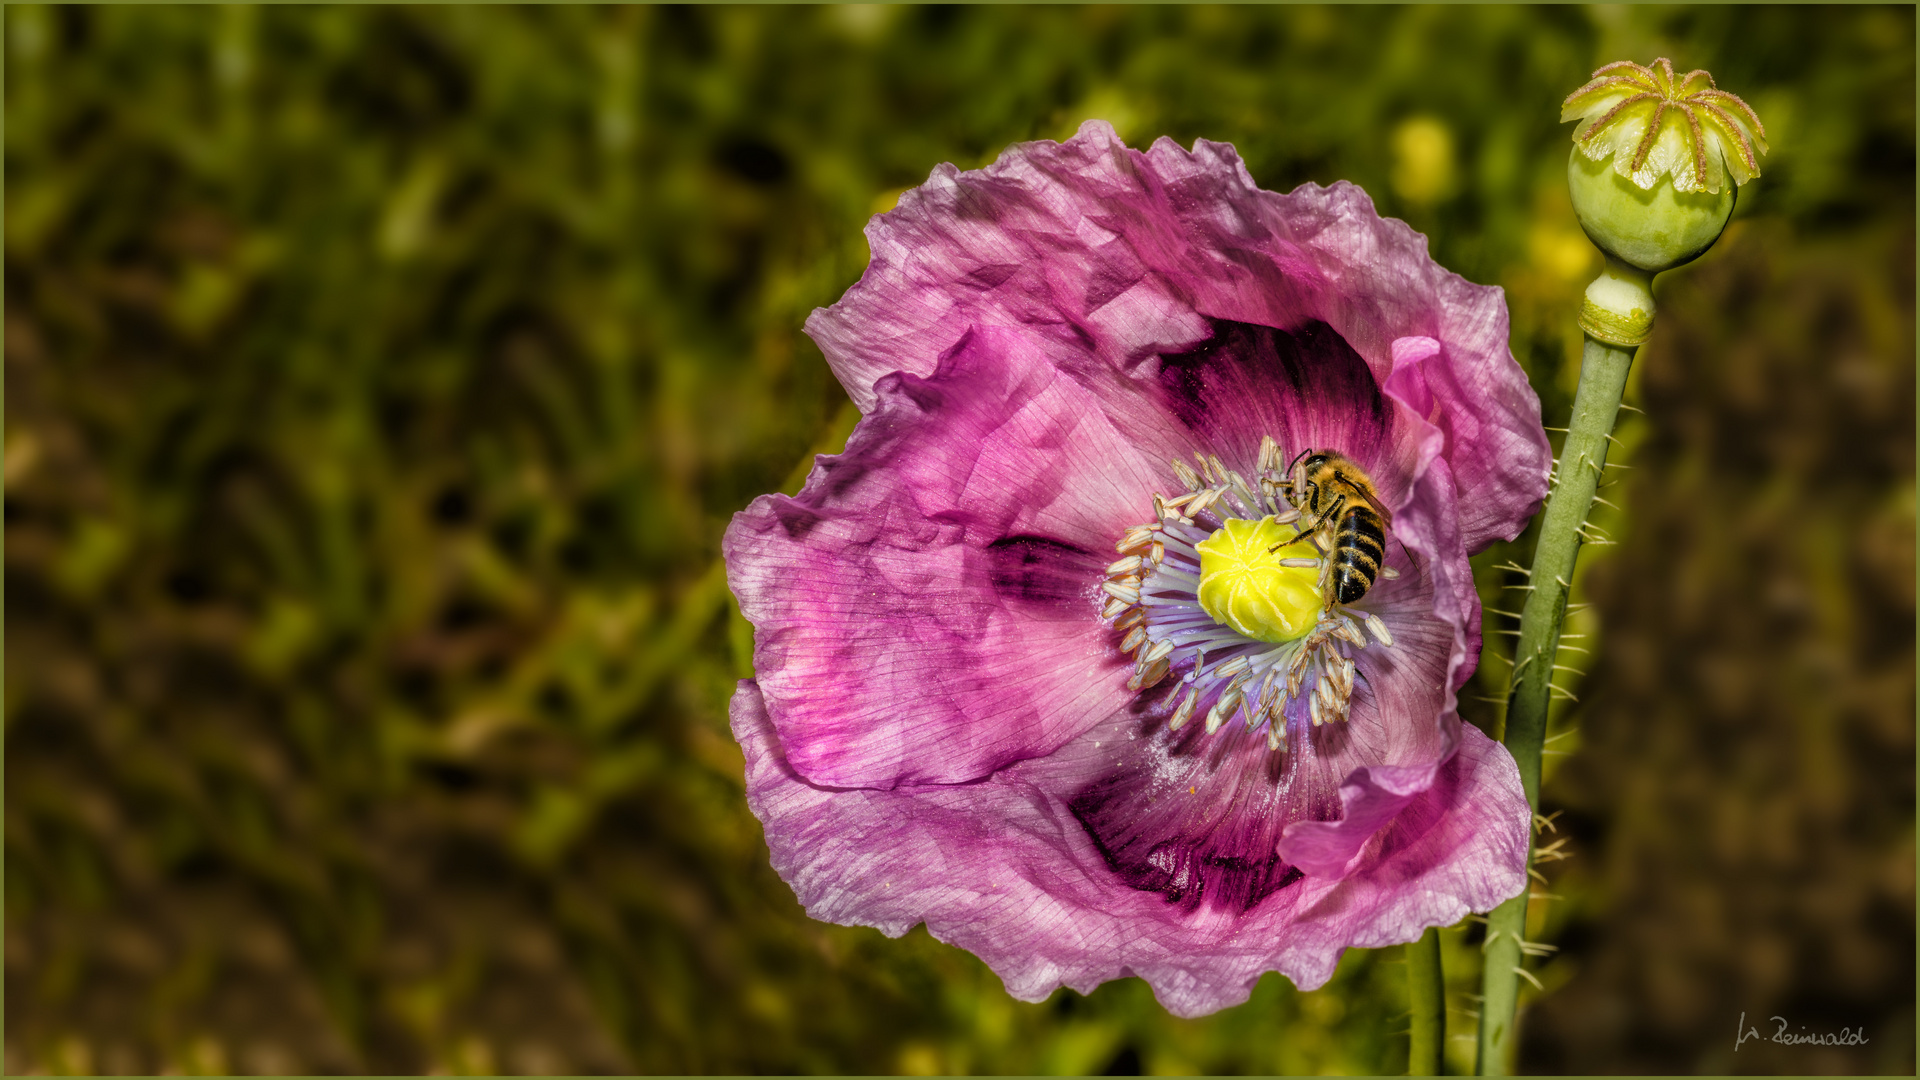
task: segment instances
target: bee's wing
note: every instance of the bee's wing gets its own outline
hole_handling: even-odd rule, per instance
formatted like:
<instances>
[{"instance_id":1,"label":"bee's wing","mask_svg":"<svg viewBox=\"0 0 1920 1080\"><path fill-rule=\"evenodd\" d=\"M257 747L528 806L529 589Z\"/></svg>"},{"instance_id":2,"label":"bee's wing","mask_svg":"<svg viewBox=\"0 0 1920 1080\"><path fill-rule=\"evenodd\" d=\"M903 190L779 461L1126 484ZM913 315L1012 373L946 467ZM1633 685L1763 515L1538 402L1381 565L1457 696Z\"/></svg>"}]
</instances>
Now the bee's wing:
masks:
<instances>
[{"instance_id":1,"label":"bee's wing","mask_svg":"<svg viewBox=\"0 0 1920 1080\"><path fill-rule=\"evenodd\" d=\"M1376 512L1380 514L1384 522L1390 527L1392 520L1392 512L1379 499L1369 484L1341 474L1341 478L1346 481L1349 487L1363 498Z\"/></svg>"}]
</instances>

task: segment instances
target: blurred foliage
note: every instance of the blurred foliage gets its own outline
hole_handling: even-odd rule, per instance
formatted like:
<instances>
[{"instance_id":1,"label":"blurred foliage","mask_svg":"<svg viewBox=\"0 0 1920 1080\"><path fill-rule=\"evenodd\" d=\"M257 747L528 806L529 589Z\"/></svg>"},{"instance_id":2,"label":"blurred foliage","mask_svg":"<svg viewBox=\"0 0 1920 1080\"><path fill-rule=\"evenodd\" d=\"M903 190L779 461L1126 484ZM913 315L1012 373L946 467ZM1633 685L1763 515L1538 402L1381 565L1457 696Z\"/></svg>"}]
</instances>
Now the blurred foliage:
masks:
<instances>
[{"instance_id":1,"label":"blurred foliage","mask_svg":"<svg viewBox=\"0 0 1920 1080\"><path fill-rule=\"evenodd\" d=\"M1661 56L1709 69L1759 109L1775 148L1722 247L1662 284L1660 333L1639 363L1612 549L1590 550L1580 581L1595 672L1556 723L1562 765L1546 788L1574 860L1551 864L1536 935L1563 944L1527 1026L1524 1065L1585 1071L1913 1071L1913 11L1909 8L608 8L8 7L6 16L6 1068L11 1072L1376 1072L1404 1067L1404 988L1397 950L1350 953L1332 984L1308 995L1269 975L1247 1005L1196 1022L1168 1018L1137 980L1020 1004L973 957L930 940L812 923L768 866L724 713L751 646L716 563L726 518L762 490L796 490L812 452L837 450L855 417L799 323L859 276L863 221L944 160L975 168L1018 139L1063 136L1098 115L1131 139L1230 140L1266 188L1350 178L1428 235L1443 264L1508 290L1517 354L1555 422L1577 379L1576 304L1598 261L1566 207L1558 101L1604 60ZM1866 1024L1871 1043L1851 1052L1730 1043L1740 1011L1816 1028ZM1478 947L1472 924L1446 932L1454 1068L1468 1068ZM1508 596L1527 538L1476 559L1489 608ZM1502 697L1506 668L1489 661L1468 693ZM1498 705L1472 700L1468 719L1497 730Z\"/></svg>"}]
</instances>

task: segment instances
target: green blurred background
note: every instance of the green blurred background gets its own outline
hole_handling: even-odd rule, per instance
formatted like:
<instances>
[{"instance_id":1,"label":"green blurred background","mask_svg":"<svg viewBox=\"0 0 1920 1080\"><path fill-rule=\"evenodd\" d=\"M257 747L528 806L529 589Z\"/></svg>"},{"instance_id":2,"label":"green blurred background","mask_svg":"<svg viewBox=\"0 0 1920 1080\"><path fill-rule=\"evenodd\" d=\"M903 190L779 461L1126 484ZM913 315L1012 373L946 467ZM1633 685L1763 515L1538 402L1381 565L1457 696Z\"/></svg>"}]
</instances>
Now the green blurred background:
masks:
<instances>
[{"instance_id":1,"label":"green blurred background","mask_svg":"<svg viewBox=\"0 0 1920 1080\"><path fill-rule=\"evenodd\" d=\"M1442 264L1508 291L1517 355L1558 424L1577 378L1576 301L1599 263L1567 207L1559 100L1610 59L1706 67L1758 109L1775 147L1719 247L1661 282L1659 328L1637 364L1603 525L1618 542L1584 558L1569 701L1556 716L1546 801L1560 812L1531 936L1560 945L1527 991L1522 1068L1587 1072L1914 1071L1914 10L1910 8L219 8L12 7L5 12L6 1071L11 1072L1365 1072L1405 1067L1405 970L1397 949L1350 953L1330 986L1307 995L1269 974L1246 1005L1196 1022L1168 1018L1136 979L1019 1004L977 960L915 931L902 940L809 921L769 867L724 709L751 651L717 559L728 515L841 445L855 416L800 323L854 282L868 258L860 227L943 160L977 168L1015 140L1066 137L1086 117L1110 119L1131 142L1230 140L1265 188L1349 179L1429 236ZM1447 931L1452 1067L1469 1069L1481 927ZM1489 654L1462 710L1497 733L1506 671L1502 616L1488 615ZM1740 1015L1768 1031L1865 1029L1857 1049L1733 1045ZM1528 538L1475 560L1488 608L1513 610Z\"/></svg>"}]
</instances>

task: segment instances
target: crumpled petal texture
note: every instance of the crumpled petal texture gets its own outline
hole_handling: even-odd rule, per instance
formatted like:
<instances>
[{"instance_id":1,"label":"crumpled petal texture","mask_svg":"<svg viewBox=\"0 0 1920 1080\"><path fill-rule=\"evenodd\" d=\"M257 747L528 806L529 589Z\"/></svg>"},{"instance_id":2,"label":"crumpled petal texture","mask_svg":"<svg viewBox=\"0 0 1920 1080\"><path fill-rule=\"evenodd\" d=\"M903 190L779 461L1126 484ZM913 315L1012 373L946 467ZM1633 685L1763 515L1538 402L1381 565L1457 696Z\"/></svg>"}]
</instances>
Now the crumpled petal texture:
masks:
<instances>
[{"instance_id":1,"label":"crumpled petal texture","mask_svg":"<svg viewBox=\"0 0 1920 1080\"><path fill-rule=\"evenodd\" d=\"M837 305L814 312L806 327L859 408L872 410L877 379L896 371L922 375L972 326L999 325L1089 342L1087 362L1138 373L1157 355L1182 351L1209 338L1208 317L1284 328L1314 319L1326 322L1362 355L1383 383L1393 369L1392 342L1403 337L1427 336L1440 346L1420 383L1448 423L1445 457L1459 483L1478 494L1462 511L1462 537L1470 551L1514 534L1513 505L1538 504L1551 457L1535 394L1510 358L1508 316L1500 289L1472 284L1429 259L1426 239L1400 221L1380 218L1364 190L1344 182L1282 194L1259 190L1231 145L1197 139L1191 154L1164 137L1143 153L1126 147L1106 122L1089 120L1068 143L1023 143L977 173L944 165L866 228L873 259L861 280Z\"/></svg>"},{"instance_id":2,"label":"crumpled petal texture","mask_svg":"<svg viewBox=\"0 0 1920 1080\"><path fill-rule=\"evenodd\" d=\"M880 381L874 410L851 437L846 453L823 459L799 497L763 496L737 517L724 542L730 583L756 633L755 668L795 770L816 783L842 787L972 781L1017 760L1044 754L1125 705L1128 662L1088 620L1101 570L1113 560L1113 540L1139 517L1140 493L1161 484L1166 465L1150 463L1113 429L1091 394L1053 366L1024 337L985 327L955 345L929 379L898 373Z\"/></svg>"},{"instance_id":3,"label":"crumpled petal texture","mask_svg":"<svg viewBox=\"0 0 1920 1080\"><path fill-rule=\"evenodd\" d=\"M1391 945L1493 906L1522 888L1528 811L1511 758L1454 712L1479 650L1479 609L1466 554L1520 530L1543 498L1550 457L1535 397L1509 353L1502 295L1441 270L1404 223L1379 219L1365 193L1345 183L1281 195L1258 190L1230 146L1199 141L1190 154L1164 138L1144 153L1126 148L1106 124L1089 121L1070 142L1020 144L978 173L943 167L867 228L875 257L861 282L807 325L864 415L842 455L822 457L799 496L765 495L737 516L725 539L730 584L755 632L755 675L734 696L733 731L747 753L748 802L765 826L774 864L814 917L901 934L915 924L982 957L1023 1000L1138 974L1175 1014L1195 1016L1243 1001L1262 972L1277 969L1307 989L1325 982L1345 947ZM1366 468L1393 517L1384 575L1361 604L1392 630L1395 646L1356 653L1361 684L1347 722L1314 728L1294 714L1295 745L1276 756L1258 731L1167 727L1178 686L1127 690L1132 661L1100 613L1105 570L1124 531L1152 518L1152 493L1181 490L1168 460L1211 454L1250 476L1265 435L1288 447L1336 447Z\"/></svg>"},{"instance_id":4,"label":"crumpled petal texture","mask_svg":"<svg viewBox=\"0 0 1920 1080\"><path fill-rule=\"evenodd\" d=\"M1423 768L1361 770L1341 792L1349 818L1288 836L1287 843L1326 859L1351 850L1369 864L1367 873L1308 877L1244 915L1202 908L1191 914L1155 893L1116 887L1104 859L1058 793L1073 789L1084 761L1041 759L1005 771L988 784L835 791L807 783L789 768L757 688L746 680L732 700L733 732L746 752L749 807L765 823L774 865L812 917L840 924L873 926L896 938L923 921L935 938L973 952L1001 976L1014 997L1038 1002L1062 985L1087 994L1104 981L1136 974L1147 981L1169 1012L1191 1018L1245 1001L1262 973L1278 969L1306 990L1325 984L1346 947L1378 947L1412 940L1427 926L1453 924L1471 911L1486 911L1519 890L1527 819L1516 767L1505 751L1468 725L1458 753Z\"/></svg>"}]
</instances>

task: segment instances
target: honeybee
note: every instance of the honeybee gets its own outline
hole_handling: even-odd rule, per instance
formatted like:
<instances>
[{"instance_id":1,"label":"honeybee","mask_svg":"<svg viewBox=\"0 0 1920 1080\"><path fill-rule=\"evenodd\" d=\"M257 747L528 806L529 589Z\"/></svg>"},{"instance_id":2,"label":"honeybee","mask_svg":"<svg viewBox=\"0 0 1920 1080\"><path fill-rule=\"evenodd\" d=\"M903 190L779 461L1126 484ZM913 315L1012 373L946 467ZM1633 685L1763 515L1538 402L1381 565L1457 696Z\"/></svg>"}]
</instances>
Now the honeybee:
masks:
<instances>
[{"instance_id":1,"label":"honeybee","mask_svg":"<svg viewBox=\"0 0 1920 1080\"><path fill-rule=\"evenodd\" d=\"M1302 515L1299 535L1316 534L1316 543L1329 554L1323 587L1329 603L1350 604L1362 599L1380 577L1397 577L1396 573L1384 568L1386 535L1392 519L1365 470L1351 459L1335 451L1308 448L1289 466L1287 479L1280 485L1288 500Z\"/></svg>"}]
</instances>

